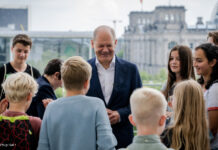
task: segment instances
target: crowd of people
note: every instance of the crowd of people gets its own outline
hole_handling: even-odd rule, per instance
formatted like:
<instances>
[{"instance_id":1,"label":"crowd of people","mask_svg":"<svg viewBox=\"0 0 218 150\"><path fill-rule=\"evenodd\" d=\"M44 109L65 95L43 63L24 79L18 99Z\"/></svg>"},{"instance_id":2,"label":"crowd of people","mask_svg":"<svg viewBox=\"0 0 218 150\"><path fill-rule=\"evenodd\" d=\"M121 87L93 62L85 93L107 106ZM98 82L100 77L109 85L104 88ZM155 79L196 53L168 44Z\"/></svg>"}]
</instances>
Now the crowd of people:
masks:
<instances>
[{"instance_id":1,"label":"crowd of people","mask_svg":"<svg viewBox=\"0 0 218 150\"><path fill-rule=\"evenodd\" d=\"M168 149L183 150L218 150L218 45L218 32L212 32L208 33L208 43L203 43L196 47L193 55L190 48L184 45L178 45L172 48L169 54L168 65L168 77L166 82L160 91L150 88L142 87L142 82L136 65L119 58L115 54L115 49L117 42L116 36L114 30L108 26L103 25L95 28L91 42L96 57L86 61L81 56L73 56L64 61L60 59L53 59L49 61L41 75L37 69L26 63L28 56L31 51L32 43L31 38L24 34L19 34L14 37L11 50L13 60L0 67L0 115L0 149L9 149L68 150L113 150L117 149L124 150L164 150ZM57 98L54 91L58 88L63 86L66 91L65 97ZM137 133L134 137L133 126L137 128ZM195 74L199 75L196 81Z\"/></svg>"}]
</instances>

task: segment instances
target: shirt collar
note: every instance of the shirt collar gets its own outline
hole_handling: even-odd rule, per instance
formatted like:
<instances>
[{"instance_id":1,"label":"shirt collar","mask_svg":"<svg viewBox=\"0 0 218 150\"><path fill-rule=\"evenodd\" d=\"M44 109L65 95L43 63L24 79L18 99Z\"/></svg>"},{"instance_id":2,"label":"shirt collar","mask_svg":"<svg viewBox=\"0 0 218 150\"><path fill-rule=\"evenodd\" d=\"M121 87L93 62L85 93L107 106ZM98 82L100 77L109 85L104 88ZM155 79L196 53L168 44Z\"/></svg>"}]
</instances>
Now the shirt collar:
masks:
<instances>
[{"instance_id":1,"label":"shirt collar","mask_svg":"<svg viewBox=\"0 0 218 150\"><path fill-rule=\"evenodd\" d=\"M160 137L157 135L146 135L144 136L135 136L133 140L135 143L160 143Z\"/></svg>"},{"instance_id":2,"label":"shirt collar","mask_svg":"<svg viewBox=\"0 0 218 150\"><path fill-rule=\"evenodd\" d=\"M109 68L116 66L115 65L115 59L116 61L115 56L115 54L110 64ZM103 67L99 61L98 60L96 56L96 61L95 62L96 66L102 66Z\"/></svg>"}]
</instances>

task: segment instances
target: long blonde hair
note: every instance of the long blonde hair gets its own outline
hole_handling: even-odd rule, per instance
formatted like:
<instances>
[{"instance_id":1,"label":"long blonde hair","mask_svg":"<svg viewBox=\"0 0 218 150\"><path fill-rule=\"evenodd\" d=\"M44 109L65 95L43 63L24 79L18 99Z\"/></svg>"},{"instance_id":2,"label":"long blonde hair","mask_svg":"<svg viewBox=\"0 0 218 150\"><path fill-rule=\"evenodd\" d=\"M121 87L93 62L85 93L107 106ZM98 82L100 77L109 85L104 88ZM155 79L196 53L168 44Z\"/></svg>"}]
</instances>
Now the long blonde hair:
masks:
<instances>
[{"instance_id":1,"label":"long blonde hair","mask_svg":"<svg viewBox=\"0 0 218 150\"><path fill-rule=\"evenodd\" d=\"M174 94L174 99L175 101L173 106L174 110L174 122L171 128L172 128L172 142L171 147L177 150L179 150L184 144L185 150L208 150L209 148L209 141L208 128L206 120L205 102L204 101L202 88L201 87L196 81L192 80L187 80L180 83L175 87Z\"/></svg>"}]
</instances>

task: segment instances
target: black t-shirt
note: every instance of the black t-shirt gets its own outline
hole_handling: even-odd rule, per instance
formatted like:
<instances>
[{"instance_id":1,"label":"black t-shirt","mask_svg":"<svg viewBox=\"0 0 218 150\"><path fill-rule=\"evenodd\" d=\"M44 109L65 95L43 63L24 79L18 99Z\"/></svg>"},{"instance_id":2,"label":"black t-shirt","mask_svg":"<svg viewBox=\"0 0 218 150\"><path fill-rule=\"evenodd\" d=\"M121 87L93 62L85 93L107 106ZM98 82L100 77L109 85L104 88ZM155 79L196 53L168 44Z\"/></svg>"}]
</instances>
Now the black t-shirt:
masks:
<instances>
[{"instance_id":1,"label":"black t-shirt","mask_svg":"<svg viewBox=\"0 0 218 150\"><path fill-rule=\"evenodd\" d=\"M40 75L41 77L40 72L35 68L33 66L31 70L31 66L27 64L27 67L25 71L23 71L34 77L34 79L36 79L40 77ZM17 72L12 66L10 63L10 62L6 64L6 73L7 71L6 75L5 79L6 79L8 75L12 74ZM5 70L4 65L0 67L0 84L2 84L4 79ZM4 91L3 93L2 90L2 86L0 86L0 99L1 101L4 97L5 99L5 96ZM2 97L1 95L1 91L2 93Z\"/></svg>"}]
</instances>

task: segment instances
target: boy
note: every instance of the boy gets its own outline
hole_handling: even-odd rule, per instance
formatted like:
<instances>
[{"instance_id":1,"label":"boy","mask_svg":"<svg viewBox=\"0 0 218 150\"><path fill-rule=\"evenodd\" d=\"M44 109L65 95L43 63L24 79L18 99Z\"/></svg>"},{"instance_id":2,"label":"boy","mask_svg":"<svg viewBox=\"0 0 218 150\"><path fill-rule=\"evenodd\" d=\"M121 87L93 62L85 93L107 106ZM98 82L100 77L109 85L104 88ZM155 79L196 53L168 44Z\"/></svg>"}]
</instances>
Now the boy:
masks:
<instances>
[{"instance_id":1,"label":"boy","mask_svg":"<svg viewBox=\"0 0 218 150\"><path fill-rule=\"evenodd\" d=\"M167 148L161 143L159 135L161 134L164 129L165 125L166 115L165 116L166 112L167 103L163 95L158 91L154 89L148 88L141 88L134 91L130 98L130 102L132 114L129 116L129 120L133 126L136 126L137 130L137 136L134 137L133 142L133 143L128 146L127 149L130 150L166 150Z\"/></svg>"},{"instance_id":2,"label":"boy","mask_svg":"<svg viewBox=\"0 0 218 150\"><path fill-rule=\"evenodd\" d=\"M61 75L63 84L66 91L66 97L58 99L47 106L43 119L42 126L40 133L39 145L38 149L62 150L73 150L71 149L80 150L113 150L117 143L112 131L105 107L101 99L85 96L85 95L89 88L89 83L91 75L91 66L84 60L78 56L74 56L65 61L61 68Z\"/></svg>"},{"instance_id":3,"label":"boy","mask_svg":"<svg viewBox=\"0 0 218 150\"><path fill-rule=\"evenodd\" d=\"M19 72L20 73L16 73L9 76L2 85L5 92L6 99L9 103L9 110L6 110L0 117L0 149L36 149L38 141L40 128L41 124L41 120L38 118L29 116L25 113L31 104L32 98L37 91L37 84L35 80L29 75L27 73Z\"/></svg>"},{"instance_id":4,"label":"boy","mask_svg":"<svg viewBox=\"0 0 218 150\"><path fill-rule=\"evenodd\" d=\"M58 59L53 59L49 61L44 70L44 72L42 76L37 79L37 82L39 86L38 91L33 99L29 109L27 112L28 115L39 117L42 119L43 119L43 117L45 109L44 105L45 99L49 99L56 100L57 98L54 91L59 87L63 86L62 85L61 79L61 75L60 70L61 70L62 60Z\"/></svg>"},{"instance_id":5,"label":"boy","mask_svg":"<svg viewBox=\"0 0 218 150\"><path fill-rule=\"evenodd\" d=\"M9 75L18 72L25 72L29 74L34 78L36 79L41 76L40 75L39 71L35 68L31 66L26 63L28 57L31 50L32 45L32 41L30 37L28 35L24 34L19 34L15 36L12 43L11 51L13 58L13 60L7 63L0 67L0 84L2 84L8 76ZM5 97L4 91L3 90L1 86L0 87L0 100L4 99Z\"/></svg>"}]
</instances>

